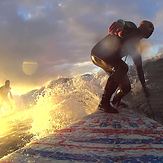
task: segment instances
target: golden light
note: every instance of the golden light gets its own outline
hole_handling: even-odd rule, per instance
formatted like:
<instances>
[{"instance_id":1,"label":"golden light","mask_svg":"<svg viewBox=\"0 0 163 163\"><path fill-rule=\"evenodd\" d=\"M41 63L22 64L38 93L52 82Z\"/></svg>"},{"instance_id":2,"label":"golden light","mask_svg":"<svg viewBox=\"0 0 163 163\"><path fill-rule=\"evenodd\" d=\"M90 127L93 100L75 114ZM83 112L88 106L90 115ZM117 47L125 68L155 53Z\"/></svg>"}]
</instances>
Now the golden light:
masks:
<instances>
[{"instance_id":1,"label":"golden light","mask_svg":"<svg viewBox=\"0 0 163 163\"><path fill-rule=\"evenodd\" d=\"M10 131L9 125L7 121L1 119L0 132L0 138L8 134Z\"/></svg>"},{"instance_id":2,"label":"golden light","mask_svg":"<svg viewBox=\"0 0 163 163\"><path fill-rule=\"evenodd\" d=\"M24 61L22 65L22 69L24 73L25 74L30 76L31 75L32 75L37 71L38 67L38 63L37 62L29 61Z\"/></svg>"},{"instance_id":3,"label":"golden light","mask_svg":"<svg viewBox=\"0 0 163 163\"><path fill-rule=\"evenodd\" d=\"M14 86L16 85L12 86L12 87L11 91L13 95L20 95L25 94L31 91L32 90L41 88L39 86L32 84L34 85L26 85L20 84L22 85L17 84L19 85Z\"/></svg>"},{"instance_id":4,"label":"golden light","mask_svg":"<svg viewBox=\"0 0 163 163\"><path fill-rule=\"evenodd\" d=\"M65 86L57 84L53 90L53 91L46 86L43 94L38 94L35 102L30 104L30 107L26 106L26 101L25 101L17 96L13 99L14 101L9 106L5 106L0 107L0 138L4 138L9 135L17 133L18 127L15 128L15 126L19 126L20 122L23 127L22 131L31 135L33 140L41 138L53 133L58 130L70 125L74 122L78 121L80 118L93 112L96 110L96 107L100 100L98 96L87 89L91 84L87 85L86 82L81 79L81 76L77 76L73 81L73 89L67 90L67 83ZM81 103L81 99L80 101L79 98L84 99L82 100L88 99L87 103ZM18 92L20 86L14 89ZM75 92L81 92L78 94Z\"/></svg>"}]
</instances>

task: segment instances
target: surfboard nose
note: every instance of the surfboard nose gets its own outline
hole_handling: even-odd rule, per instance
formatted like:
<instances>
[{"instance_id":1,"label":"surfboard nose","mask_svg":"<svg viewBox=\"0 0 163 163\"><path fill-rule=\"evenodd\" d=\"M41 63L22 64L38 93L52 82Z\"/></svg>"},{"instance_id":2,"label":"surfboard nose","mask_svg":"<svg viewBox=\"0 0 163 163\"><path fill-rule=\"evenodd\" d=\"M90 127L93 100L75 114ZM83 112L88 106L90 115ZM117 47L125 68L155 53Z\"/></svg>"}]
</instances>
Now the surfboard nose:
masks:
<instances>
[{"instance_id":1,"label":"surfboard nose","mask_svg":"<svg viewBox=\"0 0 163 163\"><path fill-rule=\"evenodd\" d=\"M46 163L57 162L80 162L84 163L89 162L162 162L163 158L163 141L162 137L163 133L163 126L153 120L150 119L134 112L126 109L122 109L119 114L109 114L99 111L92 114L86 117L77 123L67 128L57 131L56 133L37 141L33 142L23 149L19 150L7 157L2 159L0 162L2 163L7 162L17 162L21 163L34 162Z\"/></svg>"}]
</instances>

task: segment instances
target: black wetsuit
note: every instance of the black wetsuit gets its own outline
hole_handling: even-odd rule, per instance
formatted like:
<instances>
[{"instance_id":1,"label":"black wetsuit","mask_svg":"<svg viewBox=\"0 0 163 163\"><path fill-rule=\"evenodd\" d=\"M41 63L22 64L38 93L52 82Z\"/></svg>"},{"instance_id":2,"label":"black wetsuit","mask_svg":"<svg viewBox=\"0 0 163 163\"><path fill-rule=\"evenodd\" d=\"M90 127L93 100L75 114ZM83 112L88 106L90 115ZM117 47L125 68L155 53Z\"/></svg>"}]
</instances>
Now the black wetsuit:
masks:
<instances>
[{"instance_id":1,"label":"black wetsuit","mask_svg":"<svg viewBox=\"0 0 163 163\"><path fill-rule=\"evenodd\" d=\"M104 58L96 57L96 55L94 55L95 49L95 47L92 51L91 55L93 63L102 68L107 72L111 72L111 76L108 79L100 105L105 106L109 106L110 100L114 92L119 88L120 92L119 90L114 97L112 103L113 101L113 104L119 103L122 98L123 97L129 93L131 89L131 87L129 79L127 75L128 69L128 65L121 59L125 56L130 55L135 63L138 75L138 76L143 87L145 86L145 81L144 74L142 66L142 60L141 56L137 53L136 47L139 42L141 39L140 31L139 30L134 23L130 22L125 22L124 30L124 34L123 38L119 38L120 42L118 48L115 53L109 54L108 57Z\"/></svg>"}]
</instances>

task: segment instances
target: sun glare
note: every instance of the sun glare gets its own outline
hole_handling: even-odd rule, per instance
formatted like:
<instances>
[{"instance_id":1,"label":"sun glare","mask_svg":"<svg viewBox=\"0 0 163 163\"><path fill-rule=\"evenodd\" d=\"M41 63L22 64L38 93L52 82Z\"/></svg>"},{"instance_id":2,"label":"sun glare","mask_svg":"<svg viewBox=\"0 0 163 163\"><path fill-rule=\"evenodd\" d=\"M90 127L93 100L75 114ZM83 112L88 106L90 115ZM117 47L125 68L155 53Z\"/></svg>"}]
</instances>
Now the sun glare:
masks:
<instances>
[{"instance_id":1,"label":"sun glare","mask_svg":"<svg viewBox=\"0 0 163 163\"><path fill-rule=\"evenodd\" d=\"M32 75L37 71L38 67L38 63L37 62L29 61L24 61L22 64L22 69L24 73L25 74L30 76L31 75Z\"/></svg>"}]
</instances>

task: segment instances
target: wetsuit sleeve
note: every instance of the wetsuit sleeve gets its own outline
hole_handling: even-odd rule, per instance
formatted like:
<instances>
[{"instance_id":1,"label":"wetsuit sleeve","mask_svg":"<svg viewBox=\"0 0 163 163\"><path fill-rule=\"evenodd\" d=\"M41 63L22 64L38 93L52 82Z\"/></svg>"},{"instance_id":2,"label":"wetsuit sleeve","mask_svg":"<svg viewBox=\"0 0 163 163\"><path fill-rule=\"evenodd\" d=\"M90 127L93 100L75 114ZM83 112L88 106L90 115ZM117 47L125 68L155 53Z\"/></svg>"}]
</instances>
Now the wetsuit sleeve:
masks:
<instances>
[{"instance_id":1,"label":"wetsuit sleeve","mask_svg":"<svg viewBox=\"0 0 163 163\"><path fill-rule=\"evenodd\" d=\"M123 33L122 31L123 35L122 33L123 36L122 37L127 39L131 37L133 37L133 34L134 36L136 32L137 34L137 30L138 30L136 25L132 22L128 21L125 21L120 19L120 20L117 21L119 24L120 22L123 27Z\"/></svg>"},{"instance_id":2,"label":"wetsuit sleeve","mask_svg":"<svg viewBox=\"0 0 163 163\"><path fill-rule=\"evenodd\" d=\"M128 31L137 29L137 26L133 23L134 22L126 21L120 19L116 22L122 23L120 24L123 24L124 28L124 30L127 30Z\"/></svg>"},{"instance_id":3,"label":"wetsuit sleeve","mask_svg":"<svg viewBox=\"0 0 163 163\"><path fill-rule=\"evenodd\" d=\"M134 57L133 60L136 67L138 76L143 88L147 87L146 86L144 74L142 63L142 57L138 55L139 56Z\"/></svg>"},{"instance_id":4,"label":"wetsuit sleeve","mask_svg":"<svg viewBox=\"0 0 163 163\"><path fill-rule=\"evenodd\" d=\"M11 91L8 93L10 94L10 98L13 99L13 97Z\"/></svg>"},{"instance_id":5,"label":"wetsuit sleeve","mask_svg":"<svg viewBox=\"0 0 163 163\"><path fill-rule=\"evenodd\" d=\"M11 99L13 99L12 93L11 92L11 88L9 88L9 94Z\"/></svg>"}]
</instances>

